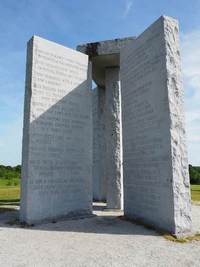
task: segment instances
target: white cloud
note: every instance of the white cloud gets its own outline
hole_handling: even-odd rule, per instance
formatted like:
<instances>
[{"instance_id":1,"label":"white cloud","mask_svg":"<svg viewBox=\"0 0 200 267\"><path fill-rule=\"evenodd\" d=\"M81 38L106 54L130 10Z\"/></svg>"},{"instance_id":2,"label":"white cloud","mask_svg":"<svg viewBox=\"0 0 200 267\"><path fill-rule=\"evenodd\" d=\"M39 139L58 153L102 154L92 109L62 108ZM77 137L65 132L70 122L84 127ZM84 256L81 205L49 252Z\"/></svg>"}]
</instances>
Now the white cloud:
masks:
<instances>
[{"instance_id":1,"label":"white cloud","mask_svg":"<svg viewBox=\"0 0 200 267\"><path fill-rule=\"evenodd\" d=\"M189 162L195 165L200 165L200 48L199 50L200 44L200 30L196 30L182 35L181 41L182 53L182 66L183 72L184 86L186 94L186 121L188 141L189 155Z\"/></svg>"},{"instance_id":2,"label":"white cloud","mask_svg":"<svg viewBox=\"0 0 200 267\"><path fill-rule=\"evenodd\" d=\"M125 5L124 14L123 12L123 17L126 18L131 10L133 5L133 2L131 1L126 1Z\"/></svg>"}]
</instances>

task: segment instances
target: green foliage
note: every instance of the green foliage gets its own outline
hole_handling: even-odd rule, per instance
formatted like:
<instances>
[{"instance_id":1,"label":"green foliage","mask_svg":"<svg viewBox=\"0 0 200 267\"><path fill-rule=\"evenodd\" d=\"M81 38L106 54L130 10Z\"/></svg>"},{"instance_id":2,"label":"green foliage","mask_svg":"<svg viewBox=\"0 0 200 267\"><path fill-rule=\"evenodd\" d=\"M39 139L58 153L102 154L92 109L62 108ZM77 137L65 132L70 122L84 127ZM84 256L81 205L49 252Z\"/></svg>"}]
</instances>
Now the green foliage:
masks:
<instances>
[{"instance_id":1,"label":"green foliage","mask_svg":"<svg viewBox=\"0 0 200 267\"><path fill-rule=\"evenodd\" d=\"M6 166L0 165L0 206L7 204L14 203L16 204L19 203L20 195L20 185L21 167L20 165L14 166L16 167Z\"/></svg>"},{"instance_id":2,"label":"green foliage","mask_svg":"<svg viewBox=\"0 0 200 267\"><path fill-rule=\"evenodd\" d=\"M195 167L191 165L189 165L190 182L192 184L199 184L200 186L200 167Z\"/></svg>"},{"instance_id":3,"label":"green foliage","mask_svg":"<svg viewBox=\"0 0 200 267\"><path fill-rule=\"evenodd\" d=\"M19 165L15 166L15 167L0 165L0 179L8 179L6 180L20 179L21 171L21 166Z\"/></svg>"}]
</instances>

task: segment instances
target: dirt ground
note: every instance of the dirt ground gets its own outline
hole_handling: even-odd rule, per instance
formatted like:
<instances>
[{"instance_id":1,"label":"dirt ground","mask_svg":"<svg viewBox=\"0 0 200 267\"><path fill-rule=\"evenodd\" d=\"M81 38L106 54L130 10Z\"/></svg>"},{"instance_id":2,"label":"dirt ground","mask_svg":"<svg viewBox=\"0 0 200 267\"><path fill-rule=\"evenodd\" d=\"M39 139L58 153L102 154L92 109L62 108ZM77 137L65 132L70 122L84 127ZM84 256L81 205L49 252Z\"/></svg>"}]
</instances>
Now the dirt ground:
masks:
<instances>
[{"instance_id":1,"label":"dirt ground","mask_svg":"<svg viewBox=\"0 0 200 267\"><path fill-rule=\"evenodd\" d=\"M117 216L123 214L119 212L105 211L102 206L95 205L95 212L96 216L78 220L69 220L45 224L28 228L22 228L17 225L10 225L5 222L14 220L18 215L18 210L0 213L0 266L5 267L24 267L28 266L35 267L55 267L67 266L72 267L120 266L124 267L129 266L172 266L181 267L185 266L200 267L200 241L194 241L182 244L169 241L154 231L121 219ZM193 216L193 223L196 230L200 230L200 206L192 206Z\"/></svg>"}]
</instances>

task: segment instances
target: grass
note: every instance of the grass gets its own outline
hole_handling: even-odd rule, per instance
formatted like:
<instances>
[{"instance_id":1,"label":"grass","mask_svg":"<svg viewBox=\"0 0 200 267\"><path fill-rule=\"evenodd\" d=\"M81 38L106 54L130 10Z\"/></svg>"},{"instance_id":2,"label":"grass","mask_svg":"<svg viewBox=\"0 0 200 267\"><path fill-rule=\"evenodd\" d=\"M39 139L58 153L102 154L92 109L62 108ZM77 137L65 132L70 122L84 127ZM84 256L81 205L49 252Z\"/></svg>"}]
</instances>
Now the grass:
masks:
<instances>
[{"instance_id":1,"label":"grass","mask_svg":"<svg viewBox=\"0 0 200 267\"><path fill-rule=\"evenodd\" d=\"M12 211L14 207L19 205L20 197L20 189L19 185L15 186L4 186L0 185L0 213L3 213L7 211Z\"/></svg>"},{"instance_id":2,"label":"grass","mask_svg":"<svg viewBox=\"0 0 200 267\"><path fill-rule=\"evenodd\" d=\"M0 202L2 201L6 202L15 201L13 202L19 201L20 197L20 190L19 186L10 186L8 187L0 187Z\"/></svg>"},{"instance_id":3,"label":"grass","mask_svg":"<svg viewBox=\"0 0 200 267\"><path fill-rule=\"evenodd\" d=\"M0 205L1 203L12 202L19 202L20 198L20 185L19 187L20 182L19 179L15 178L11 179L0 179ZM191 185L191 191L192 201L196 202L200 202L200 185Z\"/></svg>"},{"instance_id":4,"label":"grass","mask_svg":"<svg viewBox=\"0 0 200 267\"><path fill-rule=\"evenodd\" d=\"M7 188L11 186L19 186L20 182L21 181L17 178L13 178L9 179L0 179L0 188L7 187Z\"/></svg>"},{"instance_id":5,"label":"grass","mask_svg":"<svg viewBox=\"0 0 200 267\"><path fill-rule=\"evenodd\" d=\"M9 207L12 205L18 205L20 200L20 180L16 178L11 178L13 179L0 179L0 206L3 208L0 208L0 213L5 211ZM182 238L178 238L174 236L169 234L165 234L163 235L165 239L174 242L183 243L195 240L196 241L200 241L200 233L198 233L193 236ZM200 185L191 185L191 194L192 200L195 204L200 202ZM13 222L9 222L9 224L19 224L18 220ZM144 226L149 228L150 229L154 229L151 227L146 225ZM26 227L24 226L22 225L22 227Z\"/></svg>"},{"instance_id":6,"label":"grass","mask_svg":"<svg viewBox=\"0 0 200 267\"><path fill-rule=\"evenodd\" d=\"M15 205L19 204L20 196L20 185L19 187L20 182L18 178L14 178L10 179L0 179L0 205Z\"/></svg>"},{"instance_id":7,"label":"grass","mask_svg":"<svg viewBox=\"0 0 200 267\"><path fill-rule=\"evenodd\" d=\"M179 238L169 234L164 234L163 236L166 240L179 243L186 243L192 241L200 241L200 233L198 233L194 234L194 235L182 238Z\"/></svg>"},{"instance_id":8,"label":"grass","mask_svg":"<svg viewBox=\"0 0 200 267\"><path fill-rule=\"evenodd\" d=\"M17 178L14 178L10 179L0 179L0 205L13 204L18 204L20 199L20 180ZM192 201L195 203L200 203L200 185L191 185L191 193Z\"/></svg>"},{"instance_id":9,"label":"grass","mask_svg":"<svg viewBox=\"0 0 200 267\"><path fill-rule=\"evenodd\" d=\"M145 228L153 231L159 235L164 237L166 240L178 243L185 243L193 241L200 241L200 232L198 232L190 236L180 237L176 236L172 234L167 233L161 229L158 229L153 226L149 224L143 223L145 222L137 219L132 219L122 216L117 217L122 220L128 221L134 224L139 225L145 227Z\"/></svg>"},{"instance_id":10,"label":"grass","mask_svg":"<svg viewBox=\"0 0 200 267\"><path fill-rule=\"evenodd\" d=\"M200 185L191 185L191 191L192 201L196 202L200 202Z\"/></svg>"}]
</instances>

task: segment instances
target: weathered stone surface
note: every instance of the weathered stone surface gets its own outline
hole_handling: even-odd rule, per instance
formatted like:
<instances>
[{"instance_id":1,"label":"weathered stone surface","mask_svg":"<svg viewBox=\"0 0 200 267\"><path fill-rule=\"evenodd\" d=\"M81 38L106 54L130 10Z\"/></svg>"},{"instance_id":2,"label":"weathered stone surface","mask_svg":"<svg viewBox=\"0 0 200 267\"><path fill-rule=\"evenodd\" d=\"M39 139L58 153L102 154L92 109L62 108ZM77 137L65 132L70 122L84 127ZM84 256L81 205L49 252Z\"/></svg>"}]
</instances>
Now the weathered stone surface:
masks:
<instances>
[{"instance_id":1,"label":"weathered stone surface","mask_svg":"<svg viewBox=\"0 0 200 267\"><path fill-rule=\"evenodd\" d=\"M177 21L168 17L162 17L137 38L132 37L82 45L77 47L80 53L35 36L29 43L28 47L24 123L23 146L21 220L30 223L45 219L80 214L90 214L92 201L92 176L93 178L93 195L95 200L106 200L108 208L123 208L123 183L124 185L124 209L126 217L138 219L157 228L161 228L177 235L189 232L191 228L191 216L190 193L185 133L183 102L183 91L181 79L179 46ZM97 87L94 91L90 91L91 85L90 69L87 64L92 65L92 78L96 81ZM122 140L121 122L123 127L123 173L122 170ZM120 80L122 93L122 122L121 119L121 107ZM87 63L89 55L91 64Z\"/></svg>"},{"instance_id":2,"label":"weathered stone surface","mask_svg":"<svg viewBox=\"0 0 200 267\"><path fill-rule=\"evenodd\" d=\"M105 69L111 67L119 67L120 63L120 51L129 44L133 43L135 39L135 37L128 37L126 38L120 38L112 40L108 40L99 42L82 44L77 46L77 50L88 55L90 58L91 63L92 61L92 73L93 79L96 83L97 85L101 87L105 87Z\"/></svg>"},{"instance_id":3,"label":"weathered stone surface","mask_svg":"<svg viewBox=\"0 0 200 267\"><path fill-rule=\"evenodd\" d=\"M93 199L101 201L107 201L107 207L111 209L121 209L123 205L123 193L122 170L122 146L121 115L121 91L119 77L119 68L106 68L106 88L97 87L93 92Z\"/></svg>"},{"instance_id":4,"label":"weathered stone surface","mask_svg":"<svg viewBox=\"0 0 200 267\"><path fill-rule=\"evenodd\" d=\"M123 196L122 173L122 149L119 148L122 144L122 137L119 129L121 126L121 103L117 96L120 97L119 77L119 73L113 74L111 75L109 70L113 69L115 73L117 68L119 71L120 59L120 53L121 49L134 42L135 37L129 37L120 39L110 40L93 43L89 43L77 46L77 50L89 55L92 65L92 74L93 78L98 85L94 93L93 110L93 171L93 194L95 200L107 200L108 208L121 208L123 205ZM109 77L106 78L106 72Z\"/></svg>"},{"instance_id":5,"label":"weathered stone surface","mask_svg":"<svg viewBox=\"0 0 200 267\"><path fill-rule=\"evenodd\" d=\"M123 139L124 194L125 198L124 203L124 208L125 216L142 220L145 222L179 235L190 231L191 225L190 190L188 172L188 166L185 142L185 131L183 111L183 92L180 74L180 59L178 39L178 25L176 20L166 17L161 17L134 41L134 43L121 51L121 64Z\"/></svg>"},{"instance_id":6,"label":"weathered stone surface","mask_svg":"<svg viewBox=\"0 0 200 267\"><path fill-rule=\"evenodd\" d=\"M92 173L93 179L93 199L99 201L106 201L106 173L105 175L106 167L105 165L106 161L106 151L105 128L105 88L97 87L93 90L93 169L93 175Z\"/></svg>"},{"instance_id":7,"label":"weathered stone surface","mask_svg":"<svg viewBox=\"0 0 200 267\"><path fill-rule=\"evenodd\" d=\"M22 177L21 220L30 223L37 221L58 217L89 213L89 215L92 211L92 111L91 78L88 73L88 56L36 36L35 36L28 42L26 87L25 98L23 144L22 167Z\"/></svg>"},{"instance_id":8,"label":"weathered stone surface","mask_svg":"<svg viewBox=\"0 0 200 267\"><path fill-rule=\"evenodd\" d=\"M109 40L91 43L82 44L77 46L77 50L81 52L86 54L92 58L93 57L106 55L113 54L119 54L121 49L127 45L133 42L136 38L137 37L129 37L125 38L118 38L113 40Z\"/></svg>"},{"instance_id":9,"label":"weathered stone surface","mask_svg":"<svg viewBox=\"0 0 200 267\"><path fill-rule=\"evenodd\" d=\"M119 77L119 68L107 68L105 78L106 76L106 82L105 95L106 93L105 102L105 121L106 151L106 170L107 192L107 207L113 209L121 209L123 206L123 183L122 176L123 178L122 165L122 145L121 112L121 91Z\"/></svg>"}]
</instances>

